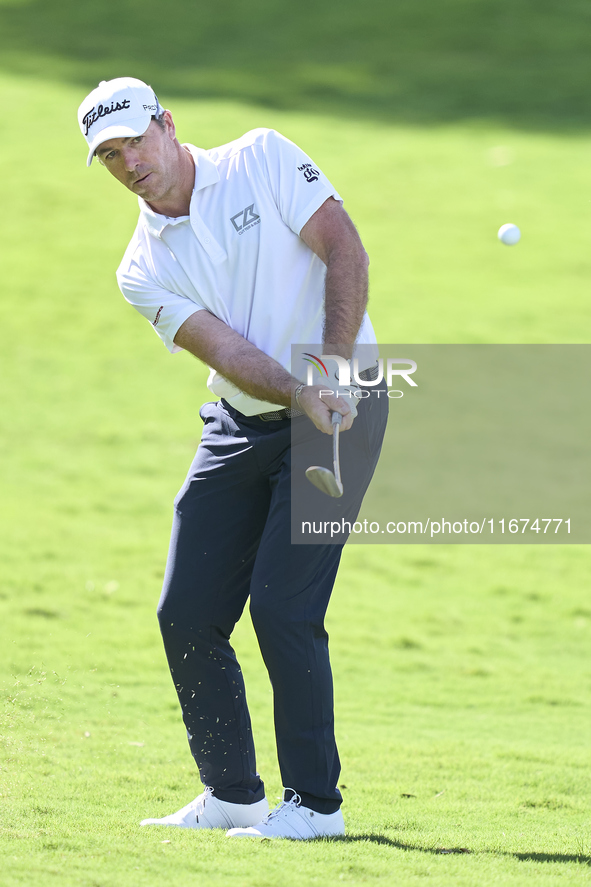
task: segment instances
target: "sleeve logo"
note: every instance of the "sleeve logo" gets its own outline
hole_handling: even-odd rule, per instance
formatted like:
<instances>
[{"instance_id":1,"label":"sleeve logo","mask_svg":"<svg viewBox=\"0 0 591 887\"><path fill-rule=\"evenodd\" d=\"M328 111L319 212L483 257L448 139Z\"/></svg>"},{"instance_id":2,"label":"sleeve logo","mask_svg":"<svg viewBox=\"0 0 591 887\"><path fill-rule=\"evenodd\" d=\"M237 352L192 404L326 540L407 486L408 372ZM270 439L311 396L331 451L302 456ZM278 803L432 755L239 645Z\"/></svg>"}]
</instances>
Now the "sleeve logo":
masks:
<instances>
[{"instance_id":1,"label":"sleeve logo","mask_svg":"<svg viewBox=\"0 0 591 887\"><path fill-rule=\"evenodd\" d=\"M316 169L310 163L306 163L301 166L297 167L299 171L303 172L305 179L309 182L313 182L319 180L320 172Z\"/></svg>"}]
</instances>

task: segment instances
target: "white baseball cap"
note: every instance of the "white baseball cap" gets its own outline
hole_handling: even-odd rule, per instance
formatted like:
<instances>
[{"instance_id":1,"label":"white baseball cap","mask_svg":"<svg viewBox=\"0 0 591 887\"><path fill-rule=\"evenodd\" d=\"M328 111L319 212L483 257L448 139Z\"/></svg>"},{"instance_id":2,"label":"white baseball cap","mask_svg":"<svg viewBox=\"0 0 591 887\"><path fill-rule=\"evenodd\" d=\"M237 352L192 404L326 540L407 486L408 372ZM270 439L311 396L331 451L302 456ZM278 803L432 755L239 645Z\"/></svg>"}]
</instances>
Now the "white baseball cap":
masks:
<instances>
[{"instance_id":1,"label":"white baseball cap","mask_svg":"<svg viewBox=\"0 0 591 887\"><path fill-rule=\"evenodd\" d=\"M82 102L78 110L78 122L89 147L87 166L91 165L96 148L101 144L111 138L124 138L138 136L146 131L153 116L159 117L163 111L152 88L142 81L134 78L125 77L101 82Z\"/></svg>"}]
</instances>

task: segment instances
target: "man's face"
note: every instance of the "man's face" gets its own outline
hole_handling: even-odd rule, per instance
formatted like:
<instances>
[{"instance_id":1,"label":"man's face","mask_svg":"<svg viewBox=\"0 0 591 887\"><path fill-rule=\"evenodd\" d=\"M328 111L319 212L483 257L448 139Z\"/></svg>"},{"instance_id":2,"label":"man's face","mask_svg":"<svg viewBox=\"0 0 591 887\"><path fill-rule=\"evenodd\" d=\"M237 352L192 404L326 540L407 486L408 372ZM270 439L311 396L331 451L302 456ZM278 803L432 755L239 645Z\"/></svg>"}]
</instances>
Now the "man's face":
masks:
<instances>
[{"instance_id":1,"label":"man's face","mask_svg":"<svg viewBox=\"0 0 591 887\"><path fill-rule=\"evenodd\" d=\"M96 153L100 161L112 175L134 193L141 197L149 203L156 203L166 197L174 188L179 178L179 162L175 139L175 129L170 112L165 111L164 116L165 129L163 130L153 119L144 134L136 137L109 139L98 147Z\"/></svg>"}]
</instances>

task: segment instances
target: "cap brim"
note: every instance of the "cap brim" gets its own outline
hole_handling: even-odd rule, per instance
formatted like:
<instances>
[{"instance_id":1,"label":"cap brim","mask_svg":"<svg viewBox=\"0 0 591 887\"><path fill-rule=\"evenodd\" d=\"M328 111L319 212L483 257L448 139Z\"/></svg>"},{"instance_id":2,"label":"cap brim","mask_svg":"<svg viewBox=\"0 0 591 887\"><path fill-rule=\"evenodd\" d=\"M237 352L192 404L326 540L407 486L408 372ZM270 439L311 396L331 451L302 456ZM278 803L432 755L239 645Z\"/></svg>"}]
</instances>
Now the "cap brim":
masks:
<instances>
[{"instance_id":1,"label":"cap brim","mask_svg":"<svg viewBox=\"0 0 591 887\"><path fill-rule=\"evenodd\" d=\"M141 135L148 129L151 119L151 114L130 120L123 124L109 126L102 130L97 134L89 145L89 151L87 159L87 167L90 167L96 150L100 145L112 138L127 138Z\"/></svg>"}]
</instances>

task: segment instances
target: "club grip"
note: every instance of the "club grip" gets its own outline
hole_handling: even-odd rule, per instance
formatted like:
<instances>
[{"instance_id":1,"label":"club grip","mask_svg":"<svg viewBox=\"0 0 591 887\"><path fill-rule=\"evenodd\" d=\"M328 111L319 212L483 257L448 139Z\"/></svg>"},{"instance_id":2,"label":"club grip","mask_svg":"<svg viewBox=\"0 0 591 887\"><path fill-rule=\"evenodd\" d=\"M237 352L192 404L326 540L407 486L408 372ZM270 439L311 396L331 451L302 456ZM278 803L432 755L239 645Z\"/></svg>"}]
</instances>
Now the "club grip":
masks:
<instances>
[{"instance_id":1,"label":"club grip","mask_svg":"<svg viewBox=\"0 0 591 887\"><path fill-rule=\"evenodd\" d=\"M332 411L331 421L333 426L336 425L340 425L342 421L342 416L339 412L335 411L333 413Z\"/></svg>"}]
</instances>

